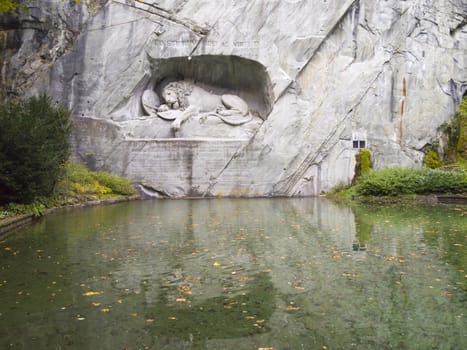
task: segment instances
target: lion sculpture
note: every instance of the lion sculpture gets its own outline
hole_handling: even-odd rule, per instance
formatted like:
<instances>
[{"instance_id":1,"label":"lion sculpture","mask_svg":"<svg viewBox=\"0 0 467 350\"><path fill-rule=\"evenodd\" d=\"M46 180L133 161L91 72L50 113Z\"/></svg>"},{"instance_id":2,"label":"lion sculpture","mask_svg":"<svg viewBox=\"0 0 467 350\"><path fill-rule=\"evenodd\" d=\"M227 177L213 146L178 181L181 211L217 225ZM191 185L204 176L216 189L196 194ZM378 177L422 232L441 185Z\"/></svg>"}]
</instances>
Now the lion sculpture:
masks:
<instances>
[{"instance_id":1,"label":"lion sculpture","mask_svg":"<svg viewBox=\"0 0 467 350\"><path fill-rule=\"evenodd\" d=\"M172 128L174 131L178 131L183 123L190 118L196 116L203 118L210 116L217 117L227 124L235 126L245 124L252 120L252 117L247 104L243 99L238 96L229 94L219 95L211 93L189 81L176 81L167 84L162 91L162 99L164 103L161 104L159 97L153 90L145 90L142 97L143 110L151 116L157 116L165 120L173 121Z\"/></svg>"}]
</instances>

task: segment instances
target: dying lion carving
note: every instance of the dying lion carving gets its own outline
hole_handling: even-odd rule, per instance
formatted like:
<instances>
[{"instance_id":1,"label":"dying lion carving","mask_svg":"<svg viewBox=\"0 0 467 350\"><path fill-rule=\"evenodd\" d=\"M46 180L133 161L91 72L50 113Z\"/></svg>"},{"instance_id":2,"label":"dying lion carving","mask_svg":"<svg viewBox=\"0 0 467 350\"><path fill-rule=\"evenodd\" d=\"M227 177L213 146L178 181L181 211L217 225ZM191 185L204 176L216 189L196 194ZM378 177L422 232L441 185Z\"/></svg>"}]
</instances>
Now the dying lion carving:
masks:
<instances>
[{"instance_id":1,"label":"dying lion carving","mask_svg":"<svg viewBox=\"0 0 467 350\"><path fill-rule=\"evenodd\" d=\"M204 117L212 116L217 117L227 124L236 126L244 124L252 120L252 117L247 104L243 99L238 96L229 94L219 95L211 93L189 81L178 81L167 84L162 91L162 97L164 104L158 106L159 98L152 90L146 90L143 94L142 102L144 110L151 116L157 115L159 117L166 120L173 120L172 129L176 131L180 129L182 123L191 117L195 116Z\"/></svg>"}]
</instances>

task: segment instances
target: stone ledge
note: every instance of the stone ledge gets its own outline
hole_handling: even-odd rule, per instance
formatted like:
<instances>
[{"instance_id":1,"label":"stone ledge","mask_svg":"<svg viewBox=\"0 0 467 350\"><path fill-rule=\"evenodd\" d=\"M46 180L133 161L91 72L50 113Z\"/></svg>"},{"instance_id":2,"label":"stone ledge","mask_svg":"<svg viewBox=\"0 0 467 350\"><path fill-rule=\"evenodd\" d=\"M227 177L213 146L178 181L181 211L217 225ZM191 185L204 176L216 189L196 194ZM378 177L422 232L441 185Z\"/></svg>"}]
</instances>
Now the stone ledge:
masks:
<instances>
[{"instance_id":1,"label":"stone ledge","mask_svg":"<svg viewBox=\"0 0 467 350\"><path fill-rule=\"evenodd\" d=\"M12 217L0 220L0 237L4 236L5 234L14 229L25 225L33 221L35 217L31 214L29 215L24 215Z\"/></svg>"}]
</instances>

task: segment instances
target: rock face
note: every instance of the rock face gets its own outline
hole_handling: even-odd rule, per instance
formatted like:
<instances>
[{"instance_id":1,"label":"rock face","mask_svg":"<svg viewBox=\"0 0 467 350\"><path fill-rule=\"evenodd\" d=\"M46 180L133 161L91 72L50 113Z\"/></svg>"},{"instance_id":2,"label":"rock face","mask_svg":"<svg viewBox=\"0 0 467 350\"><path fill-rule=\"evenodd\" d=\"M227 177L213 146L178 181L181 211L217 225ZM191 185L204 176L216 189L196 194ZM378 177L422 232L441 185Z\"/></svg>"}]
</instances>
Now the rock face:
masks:
<instances>
[{"instance_id":1,"label":"rock face","mask_svg":"<svg viewBox=\"0 0 467 350\"><path fill-rule=\"evenodd\" d=\"M75 157L97 168L128 176L148 195L173 197L196 196L294 196L317 195L341 183L349 183L353 177L357 147L365 147L371 150L374 167L399 166L420 166L423 158L422 148L435 140L437 128L452 117L467 87L466 67L467 35L466 18L467 6L464 0L390 0L384 1L362 0L257 0L219 1L203 0L151 1L108 0L92 17L81 4L80 32L65 55L55 58L48 78L37 79L32 88L47 84L49 93L72 109L76 127L73 141ZM202 88L208 95L194 100L193 90L188 89L176 103L169 103L163 95L164 86L175 81ZM237 125L223 121L216 114L237 112L246 108L251 118ZM222 96L229 96L221 101L237 101L237 107L223 105L202 113L211 98L220 100ZM163 116L179 115L179 126ZM56 11L67 11L66 7L57 5Z\"/></svg>"}]
</instances>

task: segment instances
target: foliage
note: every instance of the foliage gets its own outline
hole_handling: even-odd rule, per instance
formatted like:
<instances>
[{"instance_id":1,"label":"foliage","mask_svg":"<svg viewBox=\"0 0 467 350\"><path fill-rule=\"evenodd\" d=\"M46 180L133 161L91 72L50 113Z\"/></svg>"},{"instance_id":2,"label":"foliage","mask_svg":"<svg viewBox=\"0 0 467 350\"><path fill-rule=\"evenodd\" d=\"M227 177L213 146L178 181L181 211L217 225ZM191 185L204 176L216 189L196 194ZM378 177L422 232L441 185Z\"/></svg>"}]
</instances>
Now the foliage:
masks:
<instances>
[{"instance_id":1,"label":"foliage","mask_svg":"<svg viewBox=\"0 0 467 350\"><path fill-rule=\"evenodd\" d=\"M345 195L346 191L349 190L350 186L344 182L340 182L329 191L329 194Z\"/></svg>"},{"instance_id":2,"label":"foliage","mask_svg":"<svg viewBox=\"0 0 467 350\"><path fill-rule=\"evenodd\" d=\"M460 157L465 160L467 160L467 97L464 97L459 107L455 118L456 118L458 125L457 153L458 158Z\"/></svg>"},{"instance_id":3,"label":"foliage","mask_svg":"<svg viewBox=\"0 0 467 350\"><path fill-rule=\"evenodd\" d=\"M3 13L8 13L16 11L19 7L22 11L25 7L26 6L20 6L19 1L9 0L0 0L0 14ZM84 2L86 6L90 12L97 12L101 7L101 1L97 0L74 0L74 2L78 5Z\"/></svg>"},{"instance_id":4,"label":"foliage","mask_svg":"<svg viewBox=\"0 0 467 350\"><path fill-rule=\"evenodd\" d=\"M0 204L9 202L30 203L38 196L47 196L52 193L63 164L69 156L69 138L70 132L69 111L53 105L51 99L45 95L22 100L10 100L0 105Z\"/></svg>"},{"instance_id":5,"label":"foliage","mask_svg":"<svg viewBox=\"0 0 467 350\"><path fill-rule=\"evenodd\" d=\"M371 154L369 150L367 149L361 149L358 151L360 152L355 155L356 161L354 177L351 183L355 183L360 177L368 174L371 170L372 165L371 160Z\"/></svg>"},{"instance_id":6,"label":"foliage","mask_svg":"<svg viewBox=\"0 0 467 350\"><path fill-rule=\"evenodd\" d=\"M58 182L52 195L47 197L36 197L34 201L29 204L9 203L0 208L0 219L13 216L28 214L26 215L42 216L48 208L58 207L66 205L80 203L92 200L119 198L123 196L128 196L135 195L135 191L128 179L112 175L106 172L93 172L81 165L73 163L67 162L62 168Z\"/></svg>"},{"instance_id":7,"label":"foliage","mask_svg":"<svg viewBox=\"0 0 467 350\"><path fill-rule=\"evenodd\" d=\"M134 195L135 191L128 179L110 174L104 171L92 172L82 165L73 163L68 163L66 167L67 171L66 178L61 181L61 188L65 185L64 181L68 183L69 188L68 189L76 194L96 195L99 199L104 197L108 194L119 195Z\"/></svg>"},{"instance_id":8,"label":"foliage","mask_svg":"<svg viewBox=\"0 0 467 350\"><path fill-rule=\"evenodd\" d=\"M424 167L432 169L434 169L438 168L442 166L442 163L437 152L431 148L425 156L424 161Z\"/></svg>"},{"instance_id":9,"label":"foliage","mask_svg":"<svg viewBox=\"0 0 467 350\"><path fill-rule=\"evenodd\" d=\"M36 217L39 217L45 214L46 208L46 204L42 203L40 199L36 199L35 201L29 204L25 204L11 203L5 206L2 212L5 217L15 215L29 215L31 214Z\"/></svg>"},{"instance_id":10,"label":"foliage","mask_svg":"<svg viewBox=\"0 0 467 350\"><path fill-rule=\"evenodd\" d=\"M18 7L18 3L11 0L0 0L0 13L6 13L15 11Z\"/></svg>"},{"instance_id":11,"label":"foliage","mask_svg":"<svg viewBox=\"0 0 467 350\"><path fill-rule=\"evenodd\" d=\"M364 196L392 196L412 194L452 193L463 193L467 192L467 173L427 169L413 169L390 168L372 172L360 179L355 188L356 194Z\"/></svg>"},{"instance_id":12,"label":"foliage","mask_svg":"<svg viewBox=\"0 0 467 350\"><path fill-rule=\"evenodd\" d=\"M443 157L445 163L461 162L467 159L467 97L464 97L456 113L450 123L445 123L440 126L438 130L442 132L448 136L449 142L448 149Z\"/></svg>"}]
</instances>

